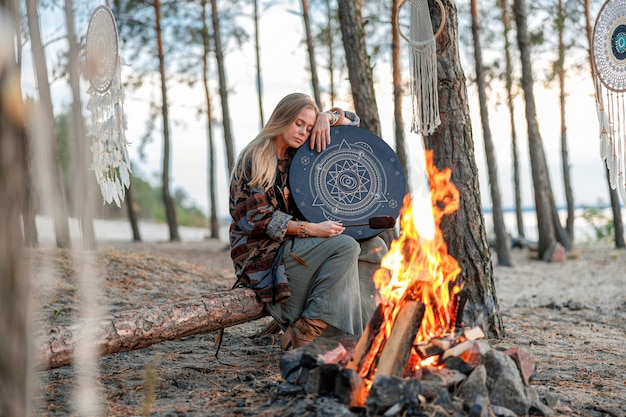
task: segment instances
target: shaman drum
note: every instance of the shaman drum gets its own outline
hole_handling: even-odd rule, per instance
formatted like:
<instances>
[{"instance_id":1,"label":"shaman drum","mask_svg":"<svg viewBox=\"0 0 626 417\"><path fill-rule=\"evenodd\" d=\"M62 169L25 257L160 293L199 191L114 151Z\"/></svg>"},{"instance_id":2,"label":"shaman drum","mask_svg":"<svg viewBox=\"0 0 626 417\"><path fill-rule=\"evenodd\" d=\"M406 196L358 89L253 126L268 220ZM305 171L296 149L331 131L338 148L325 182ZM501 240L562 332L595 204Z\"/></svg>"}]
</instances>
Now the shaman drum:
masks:
<instances>
[{"instance_id":1,"label":"shaman drum","mask_svg":"<svg viewBox=\"0 0 626 417\"><path fill-rule=\"evenodd\" d=\"M309 149L308 143L303 144L293 156L289 172L289 187L295 203L306 220L313 222L332 220L338 221L347 226L355 224L360 226L347 227L344 232L358 240L364 240L380 234L383 230L370 228L367 221L374 216L390 216L397 219L405 195L406 185L405 174L396 154L380 137L364 129L351 126L331 127L331 144L321 153Z\"/></svg>"}]
</instances>

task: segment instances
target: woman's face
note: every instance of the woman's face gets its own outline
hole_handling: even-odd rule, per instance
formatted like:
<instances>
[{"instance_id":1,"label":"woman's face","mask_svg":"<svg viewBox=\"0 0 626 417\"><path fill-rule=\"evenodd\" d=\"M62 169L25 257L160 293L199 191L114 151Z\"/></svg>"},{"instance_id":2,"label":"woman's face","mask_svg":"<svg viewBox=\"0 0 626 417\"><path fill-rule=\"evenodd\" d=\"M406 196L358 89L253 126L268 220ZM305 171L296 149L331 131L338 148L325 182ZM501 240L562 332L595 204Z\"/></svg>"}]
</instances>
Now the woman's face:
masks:
<instances>
[{"instance_id":1,"label":"woman's face","mask_svg":"<svg viewBox=\"0 0 626 417\"><path fill-rule=\"evenodd\" d=\"M284 146L294 148L299 148L307 139L315 123L317 114L315 110L311 108L306 108L301 111L297 117L282 133L277 136L276 141L278 147L282 147Z\"/></svg>"}]
</instances>

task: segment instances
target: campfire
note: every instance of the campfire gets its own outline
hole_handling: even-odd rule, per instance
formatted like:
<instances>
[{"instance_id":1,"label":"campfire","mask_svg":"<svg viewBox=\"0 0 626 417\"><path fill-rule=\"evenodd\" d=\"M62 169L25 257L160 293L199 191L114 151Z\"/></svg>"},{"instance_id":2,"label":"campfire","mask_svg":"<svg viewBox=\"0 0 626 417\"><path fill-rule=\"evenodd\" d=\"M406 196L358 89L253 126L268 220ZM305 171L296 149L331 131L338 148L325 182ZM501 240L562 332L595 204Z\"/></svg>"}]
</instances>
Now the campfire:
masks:
<instances>
[{"instance_id":1,"label":"campfire","mask_svg":"<svg viewBox=\"0 0 626 417\"><path fill-rule=\"evenodd\" d=\"M432 164L432 151L427 156L427 169L431 190L431 198L435 223L435 235L433 239L422 239L417 231L411 198L406 195L400 217L400 237L393 242L374 278L380 298L377 308L357 346L348 365L369 383L378 375L413 376L421 367L438 364L437 353L444 353L438 346L456 344L462 324L462 308L465 298L457 279L461 270L456 260L449 255L439 226L443 216L459 208L459 192L450 181L450 170L440 171Z\"/></svg>"},{"instance_id":2,"label":"campfire","mask_svg":"<svg viewBox=\"0 0 626 417\"><path fill-rule=\"evenodd\" d=\"M375 282L380 297L375 311L360 338L337 341L321 338L308 347L286 353L281 360L281 373L288 382L301 385L308 394L333 394L350 407L367 408L367 415L400 415L408 409L424 407L429 398L441 408L442 397L449 397L450 410L477 407L487 413L486 407L507 408L518 415L526 415L532 406L536 410L544 406L536 395L529 398L529 384L535 365L529 354L518 348L502 351L490 348L480 327L465 328L462 317L464 305L468 297L459 278L461 269L456 259L449 255L440 227L443 216L459 208L459 192L450 180L451 170L440 171L434 166L432 152L426 152L426 162L435 228L434 238L424 238L417 232L411 198L407 194L400 215L400 236L391 245L375 275ZM459 405L451 399L456 395L465 396Z\"/></svg>"}]
</instances>

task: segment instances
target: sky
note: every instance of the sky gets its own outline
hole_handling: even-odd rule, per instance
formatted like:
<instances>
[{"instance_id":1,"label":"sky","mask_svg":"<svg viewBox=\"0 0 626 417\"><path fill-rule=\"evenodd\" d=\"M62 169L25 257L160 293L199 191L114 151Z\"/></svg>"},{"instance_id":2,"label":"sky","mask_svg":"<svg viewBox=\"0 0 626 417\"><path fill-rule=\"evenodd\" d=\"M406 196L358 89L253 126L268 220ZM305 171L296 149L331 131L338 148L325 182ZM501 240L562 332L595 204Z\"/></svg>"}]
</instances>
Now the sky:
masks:
<instances>
[{"instance_id":1,"label":"sky","mask_svg":"<svg viewBox=\"0 0 626 417\"><path fill-rule=\"evenodd\" d=\"M273 7L263 14L260 21L261 63L263 71L264 113L267 118L279 100L289 92L311 93L306 53L302 42L302 21L297 15L283 8ZM206 210L209 204L207 194L207 131L205 120L196 116L196 108L203 99L201 86L170 85L168 91L170 102L171 155L171 175L173 186L183 188L198 207ZM608 191L598 148L598 126L592 84L589 78L568 80L567 120L571 169L575 200L578 205L594 205L608 202ZM241 50L230 52L226 57L226 72L230 91L229 102L236 154L257 134L260 124L258 115L254 57L252 46L248 45ZM137 91L126 90L125 110L128 120L127 138L132 142L129 149L134 169L152 177L157 185L162 164L162 138L155 133L152 143L146 147L146 160L139 160L139 138L143 136L149 111L148 104L151 97L160 98L159 85ZM564 205L561 165L560 135L557 91L546 91L536 82L535 92L539 124L557 205ZM490 105L490 126L497 156L499 182L503 206L508 209L514 206L512 178L509 117L506 109ZM376 93L382 128L382 138L394 147L391 72L388 64L380 63L375 67ZM523 97L516 98L516 124L520 162L523 171L521 179L523 206L533 207L533 198ZM472 87L468 85L468 96L483 207L491 206L477 96ZM420 136L409 133L411 105L407 96L404 107L408 145L413 163L411 183L423 185L423 155ZM220 163L217 171L219 188L217 207L219 217L228 217L228 193L222 133L218 125L214 132ZM36 91L30 57L25 50L23 83L26 93ZM68 107L70 99L66 87L57 82L52 85L55 102ZM133 57L122 49L120 53L125 63L121 76L133 70ZM341 98L334 104L350 109L350 102ZM58 28L61 15L51 19L50 28ZM86 24L78 22L77 31L86 31ZM344 80L341 91L348 91L348 81ZM408 54L408 46L403 44L403 54ZM464 68L466 74L473 72L471 68ZM408 70L402 75L408 79ZM161 125L157 120L157 133ZM96 6L100 3L90 0Z\"/></svg>"}]
</instances>

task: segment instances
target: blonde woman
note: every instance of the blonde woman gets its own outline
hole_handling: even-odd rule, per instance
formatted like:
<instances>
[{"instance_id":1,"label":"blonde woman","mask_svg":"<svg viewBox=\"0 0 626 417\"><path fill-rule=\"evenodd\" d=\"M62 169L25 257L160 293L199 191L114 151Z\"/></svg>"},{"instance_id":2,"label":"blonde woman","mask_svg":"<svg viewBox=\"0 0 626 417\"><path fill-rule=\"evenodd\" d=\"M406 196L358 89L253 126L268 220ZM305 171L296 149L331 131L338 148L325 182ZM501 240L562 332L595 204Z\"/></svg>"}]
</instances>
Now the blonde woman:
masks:
<instances>
[{"instance_id":1,"label":"blonde woman","mask_svg":"<svg viewBox=\"0 0 626 417\"><path fill-rule=\"evenodd\" d=\"M310 138L311 149L323 151L330 142L330 125L359 125L359 119L356 114L336 108L328 112L320 112L311 98L303 94L295 93L286 96L278 103L264 128L242 151L232 173L230 185L230 212L232 219L230 230L231 255L239 282L253 289L284 332L279 341L284 349L307 345L323 333L345 333L359 335L363 331L362 304L357 260L361 251L359 243L350 236L342 234L345 228L341 223L334 221L311 223L304 221L290 198L287 179L290 159L294 152Z\"/></svg>"}]
</instances>

